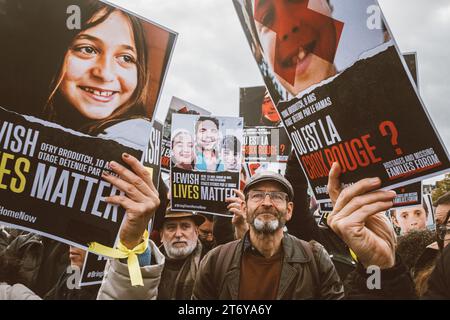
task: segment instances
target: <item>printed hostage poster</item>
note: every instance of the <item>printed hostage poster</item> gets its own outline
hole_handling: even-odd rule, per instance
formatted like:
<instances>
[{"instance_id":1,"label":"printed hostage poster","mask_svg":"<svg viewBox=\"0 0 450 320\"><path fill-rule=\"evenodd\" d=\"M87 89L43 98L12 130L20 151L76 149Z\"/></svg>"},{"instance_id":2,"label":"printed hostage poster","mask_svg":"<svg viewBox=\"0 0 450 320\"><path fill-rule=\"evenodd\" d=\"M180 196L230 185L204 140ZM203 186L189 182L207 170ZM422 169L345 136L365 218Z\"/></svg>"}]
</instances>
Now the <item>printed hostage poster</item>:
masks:
<instances>
[{"instance_id":1,"label":"printed hostage poster","mask_svg":"<svg viewBox=\"0 0 450 320\"><path fill-rule=\"evenodd\" d=\"M92 0L2 0L0 4L0 40L3 48L9 48L8 52L0 51L0 105L19 113L31 115L55 122L75 130L95 135L125 119L146 117L152 119L161 93L176 40L177 34L155 23L109 3ZM102 61L112 62L103 64Z\"/></svg>"},{"instance_id":2,"label":"printed hostage poster","mask_svg":"<svg viewBox=\"0 0 450 320\"><path fill-rule=\"evenodd\" d=\"M226 198L235 196L234 190L239 188L240 173L242 160L243 128L243 119L236 117L217 117L173 114L172 123L171 190L171 199L172 209L178 211L194 211L228 216Z\"/></svg>"},{"instance_id":3,"label":"printed hostage poster","mask_svg":"<svg viewBox=\"0 0 450 320\"><path fill-rule=\"evenodd\" d=\"M100 178L102 171L107 169L108 161L115 160L121 162L121 153L126 152L141 157L149 146L151 123L161 92L177 36L174 32L125 10L105 2L90 0L2 0L0 4L0 40L3 46L10 49L9 53L0 51L0 107L19 113L12 115L2 109L2 151L6 154L2 165L10 171L1 171L2 179L10 179L13 187L19 185L21 177L14 172L24 172L25 167L8 167L25 152L19 148L20 142L30 138L24 128L38 132L34 153L24 153L31 160L26 173L27 183L20 195L8 196L14 189L1 190L0 204L5 210L1 220L19 228L30 230L85 248L88 242L96 241L109 246L113 245L123 214L121 209L106 205L102 200L104 196L118 191L105 184ZM24 217L23 213L36 218L34 223L21 219L20 223L14 217ZM22 118L18 114L25 114L37 118Z\"/></svg>"},{"instance_id":4,"label":"printed hostage poster","mask_svg":"<svg viewBox=\"0 0 450 320\"><path fill-rule=\"evenodd\" d=\"M161 162L162 140L163 124L155 119L153 123L150 134L150 137L148 145L144 152L143 159L143 164L146 168L152 175L152 181L155 186L158 190L161 172Z\"/></svg>"},{"instance_id":5,"label":"printed hostage poster","mask_svg":"<svg viewBox=\"0 0 450 320\"><path fill-rule=\"evenodd\" d=\"M333 162L339 162L342 169L341 182L348 186L364 177L380 177L382 181L382 188L393 188L419 181L431 176L441 174L449 169L449 160L447 152L440 139L421 102L398 53L393 44L388 44L364 58L338 76L332 81L316 87L304 96L289 103L282 103L279 107L303 168L309 180L318 201L326 200L328 196L326 188L328 173Z\"/></svg>"},{"instance_id":6,"label":"printed hostage poster","mask_svg":"<svg viewBox=\"0 0 450 320\"><path fill-rule=\"evenodd\" d=\"M345 1L335 0L280 1L274 0L233 0L234 5L243 29L257 64L270 95L276 107L280 101L288 101L313 85L331 77L351 66L363 52L378 46L389 39L389 35L383 23L381 10L375 0L351 0Z\"/></svg>"},{"instance_id":7,"label":"printed hostage poster","mask_svg":"<svg viewBox=\"0 0 450 320\"><path fill-rule=\"evenodd\" d=\"M246 127L244 130L244 158L245 162L281 162L286 163L288 159L292 147L288 136L284 128L253 127Z\"/></svg>"},{"instance_id":8,"label":"printed hostage poster","mask_svg":"<svg viewBox=\"0 0 450 320\"><path fill-rule=\"evenodd\" d=\"M112 247L115 243L116 237L125 212L120 206L108 204L103 199L108 196L123 194L122 192L101 178L103 171L111 174L108 163L113 160L123 164L122 153L126 152L138 158L142 156L141 151L121 145L117 142L80 134L57 125L29 116L23 116L0 108L0 223L16 228L38 233L51 238L86 249L89 242L97 242Z\"/></svg>"},{"instance_id":9,"label":"printed hostage poster","mask_svg":"<svg viewBox=\"0 0 450 320\"><path fill-rule=\"evenodd\" d=\"M244 118L244 153L245 169L250 176L262 170L269 170L277 172L284 173L287 161L292 148L290 140L284 128L281 127L282 123L277 111L271 100L269 95L265 87L240 88L240 116Z\"/></svg>"},{"instance_id":10,"label":"printed hostage poster","mask_svg":"<svg viewBox=\"0 0 450 320\"><path fill-rule=\"evenodd\" d=\"M252 87L240 88L240 117L244 117L244 127L258 127L262 126L269 127L278 127L282 125L281 119L276 108L271 99L266 87L262 86Z\"/></svg>"},{"instance_id":11,"label":"printed hostage poster","mask_svg":"<svg viewBox=\"0 0 450 320\"><path fill-rule=\"evenodd\" d=\"M434 209L431 200L431 195L425 194L418 205L416 204L394 208L386 212L386 214L390 220L395 230L398 235L404 235L414 230L435 230L435 224Z\"/></svg>"},{"instance_id":12,"label":"printed hostage poster","mask_svg":"<svg viewBox=\"0 0 450 320\"><path fill-rule=\"evenodd\" d=\"M161 169L165 172L170 173L170 162L171 140L171 135L172 115L175 113L183 114L200 115L210 115L210 112L189 102L183 100L176 97L172 97L167 115L165 120L163 132L162 149L162 161Z\"/></svg>"},{"instance_id":13,"label":"printed hostage poster","mask_svg":"<svg viewBox=\"0 0 450 320\"><path fill-rule=\"evenodd\" d=\"M381 177L383 188L393 188L412 183L444 172L450 167L448 154L426 111L406 66L384 21L380 7L372 0L337 1L315 0L296 2L265 0L234 0L235 6L272 98L277 104L277 108L317 200L321 202L328 200L327 187L328 173L333 162L339 162L343 170L341 180L346 186L366 177Z\"/></svg>"}]
</instances>

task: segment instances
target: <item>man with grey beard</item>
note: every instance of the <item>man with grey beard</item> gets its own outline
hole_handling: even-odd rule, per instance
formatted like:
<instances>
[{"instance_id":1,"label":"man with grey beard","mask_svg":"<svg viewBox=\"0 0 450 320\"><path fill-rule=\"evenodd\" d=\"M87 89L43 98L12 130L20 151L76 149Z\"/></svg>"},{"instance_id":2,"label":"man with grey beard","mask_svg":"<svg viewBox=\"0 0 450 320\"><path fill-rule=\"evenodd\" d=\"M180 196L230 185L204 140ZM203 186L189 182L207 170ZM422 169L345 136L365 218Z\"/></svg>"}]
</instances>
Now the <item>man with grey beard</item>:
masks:
<instances>
[{"instance_id":1,"label":"man with grey beard","mask_svg":"<svg viewBox=\"0 0 450 320\"><path fill-rule=\"evenodd\" d=\"M245 214L249 229L242 240L235 241L218 247L207 254L200 265L193 292L193 299L271 300L280 299L306 299L310 298L337 299L344 297L343 286L328 255L321 245L316 242L307 243L284 232L284 226L291 218L293 210L293 201L294 194L292 186L283 176L272 172L263 172L251 177L244 189L245 200L242 200L240 205Z\"/></svg>"},{"instance_id":2,"label":"man with grey beard","mask_svg":"<svg viewBox=\"0 0 450 320\"><path fill-rule=\"evenodd\" d=\"M198 238L198 228L205 220L204 216L195 214L188 212L176 212L172 211L168 208L165 215L161 233L161 238L162 244L160 249L166 259L158 289L158 300L186 299L190 299L198 266L202 257L202 245Z\"/></svg>"}]
</instances>

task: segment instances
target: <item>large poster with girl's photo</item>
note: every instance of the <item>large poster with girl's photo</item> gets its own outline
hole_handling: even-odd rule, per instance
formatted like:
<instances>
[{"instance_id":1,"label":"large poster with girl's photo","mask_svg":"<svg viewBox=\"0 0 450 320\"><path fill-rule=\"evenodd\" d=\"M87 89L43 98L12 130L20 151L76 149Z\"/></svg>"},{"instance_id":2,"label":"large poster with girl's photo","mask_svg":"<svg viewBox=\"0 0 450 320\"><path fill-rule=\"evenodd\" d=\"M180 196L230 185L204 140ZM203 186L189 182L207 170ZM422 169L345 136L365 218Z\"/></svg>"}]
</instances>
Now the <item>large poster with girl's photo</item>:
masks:
<instances>
[{"instance_id":1,"label":"large poster with girl's photo","mask_svg":"<svg viewBox=\"0 0 450 320\"><path fill-rule=\"evenodd\" d=\"M228 215L226 198L235 196L234 190L239 188L239 183L242 160L243 128L243 119L235 117L220 117L173 114L172 121L171 189L171 199L172 209L176 211L193 211L209 213L219 215Z\"/></svg>"},{"instance_id":2,"label":"large poster with girl's photo","mask_svg":"<svg viewBox=\"0 0 450 320\"><path fill-rule=\"evenodd\" d=\"M37 219L35 225L25 224L16 219L13 223L15 227L37 232L85 248L88 242L96 241L112 247L125 210L120 208L113 224L107 224L98 209L91 214L80 214L80 205L86 208L105 206L101 189L108 183L101 178L103 173L111 173L109 165L111 159L123 164L122 153L126 152L141 159L143 151L148 159L155 146L151 120L156 109L176 40L176 33L128 11L105 2L93 0L2 0L0 4L0 41L5 49L0 51L0 105L3 109L0 136L4 142L0 147L2 157L20 157L20 141L27 141L26 129L41 133L35 142L35 153L29 155L30 165L26 167L27 183L23 189L28 192L33 186L31 181L37 181L36 197L22 195L10 196L11 190L0 188L0 205L12 212L26 212ZM20 179L18 171L25 171L24 167L11 171L10 180ZM72 159L70 155L81 155L88 162ZM2 215L0 221L12 223L9 219ZM46 173L37 170L46 165ZM10 170L11 163L7 163L4 170ZM82 187L89 196L82 197ZM111 220L111 209L108 205L108 215ZM20 114L34 117L22 118ZM95 159L103 160L102 166Z\"/></svg>"}]
</instances>

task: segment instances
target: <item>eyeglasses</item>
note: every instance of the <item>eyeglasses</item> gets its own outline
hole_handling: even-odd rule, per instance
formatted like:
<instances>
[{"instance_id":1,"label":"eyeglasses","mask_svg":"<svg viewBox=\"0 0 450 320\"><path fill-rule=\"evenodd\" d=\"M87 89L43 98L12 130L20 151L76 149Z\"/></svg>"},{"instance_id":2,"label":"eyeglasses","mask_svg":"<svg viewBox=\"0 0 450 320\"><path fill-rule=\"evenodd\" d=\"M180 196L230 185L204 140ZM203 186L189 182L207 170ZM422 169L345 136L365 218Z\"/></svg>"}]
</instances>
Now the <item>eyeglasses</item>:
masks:
<instances>
[{"instance_id":1,"label":"eyeglasses","mask_svg":"<svg viewBox=\"0 0 450 320\"><path fill-rule=\"evenodd\" d=\"M248 199L253 202L258 203L262 202L266 197L268 194L270 198L270 199L273 203L280 204L284 203L286 201L288 196L287 193L283 192L274 191L270 192L260 191L250 191L248 194Z\"/></svg>"}]
</instances>

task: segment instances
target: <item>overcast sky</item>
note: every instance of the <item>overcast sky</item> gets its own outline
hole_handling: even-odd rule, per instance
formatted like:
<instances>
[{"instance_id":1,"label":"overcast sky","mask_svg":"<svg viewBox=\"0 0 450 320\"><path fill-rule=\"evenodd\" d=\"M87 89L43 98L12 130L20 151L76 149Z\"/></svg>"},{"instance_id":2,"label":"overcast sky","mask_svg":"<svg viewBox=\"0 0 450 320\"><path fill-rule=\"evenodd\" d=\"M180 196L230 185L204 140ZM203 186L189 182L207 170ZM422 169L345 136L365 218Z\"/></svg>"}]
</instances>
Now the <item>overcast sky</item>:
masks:
<instances>
[{"instance_id":1,"label":"overcast sky","mask_svg":"<svg viewBox=\"0 0 450 320\"><path fill-rule=\"evenodd\" d=\"M164 119L172 96L176 96L211 111L214 115L237 116L239 107L239 87L263 85L263 83L243 33L231 0L112 0L112 2L137 13L179 33L178 39L158 108L157 119ZM396 40L402 52L416 51L418 55L419 77L420 92L431 117L448 149L450 148L450 112L448 107L450 82L447 78L450 74L450 44L448 40L450 33L450 0L380 0L381 6Z\"/></svg>"}]
</instances>

